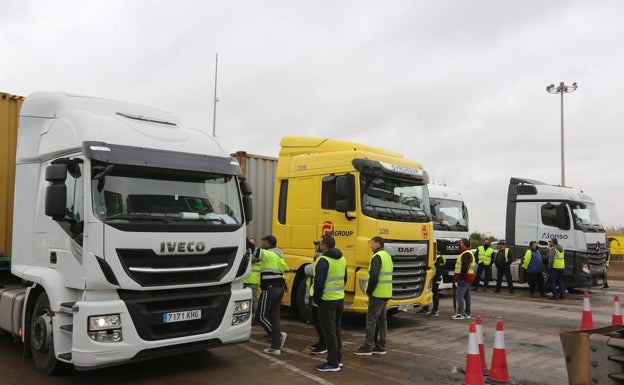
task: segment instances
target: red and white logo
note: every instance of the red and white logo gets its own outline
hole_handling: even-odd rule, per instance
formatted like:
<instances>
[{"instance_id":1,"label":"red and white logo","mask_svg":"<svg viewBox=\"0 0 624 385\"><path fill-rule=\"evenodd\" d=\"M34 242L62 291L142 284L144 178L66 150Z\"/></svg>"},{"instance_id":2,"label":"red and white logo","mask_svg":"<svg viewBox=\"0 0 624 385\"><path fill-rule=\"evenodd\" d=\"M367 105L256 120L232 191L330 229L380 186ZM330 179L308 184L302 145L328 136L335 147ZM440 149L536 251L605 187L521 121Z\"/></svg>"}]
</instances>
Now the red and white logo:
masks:
<instances>
[{"instance_id":1,"label":"red and white logo","mask_svg":"<svg viewBox=\"0 0 624 385\"><path fill-rule=\"evenodd\" d=\"M332 222L330 221L324 221L322 225L322 232L321 232L323 235L327 234L331 234L330 235L334 233L334 227Z\"/></svg>"}]
</instances>

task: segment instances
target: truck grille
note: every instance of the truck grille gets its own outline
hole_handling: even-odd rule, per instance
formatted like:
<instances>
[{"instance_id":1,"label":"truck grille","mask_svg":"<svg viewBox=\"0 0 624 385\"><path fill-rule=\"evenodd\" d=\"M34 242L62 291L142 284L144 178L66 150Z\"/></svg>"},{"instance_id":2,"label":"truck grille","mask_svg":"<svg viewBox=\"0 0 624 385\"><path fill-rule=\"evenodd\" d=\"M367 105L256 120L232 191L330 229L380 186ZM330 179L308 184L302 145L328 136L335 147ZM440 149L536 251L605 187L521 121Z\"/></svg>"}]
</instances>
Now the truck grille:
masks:
<instances>
[{"instance_id":1,"label":"truck grille","mask_svg":"<svg viewBox=\"0 0 624 385\"><path fill-rule=\"evenodd\" d=\"M157 255L152 249L116 249L117 254L126 273L135 281L144 287L218 282L226 275L233 265L238 247L224 247L222 248L212 248L209 252L202 254L164 255ZM171 272L164 272L168 268ZM184 271L185 267L189 271Z\"/></svg>"},{"instance_id":2,"label":"truck grille","mask_svg":"<svg viewBox=\"0 0 624 385\"><path fill-rule=\"evenodd\" d=\"M391 253L394 267L392 280L393 286L393 292L392 299L397 300L416 298L423 294L428 264L428 242L424 241L405 243L396 243L385 241L385 249ZM417 255L417 250L421 250L418 254L425 254L423 255Z\"/></svg>"},{"instance_id":3,"label":"truck grille","mask_svg":"<svg viewBox=\"0 0 624 385\"><path fill-rule=\"evenodd\" d=\"M460 244L459 246L460 241L459 239L455 240L443 239L436 239L438 253L445 255L460 255Z\"/></svg>"},{"instance_id":4,"label":"truck grille","mask_svg":"<svg viewBox=\"0 0 624 385\"><path fill-rule=\"evenodd\" d=\"M231 288L229 284L213 287L207 287L177 290L157 291L138 291L118 290L119 295L126 305L138 333L142 339L150 341L207 333L214 331L221 323L231 295ZM163 313L181 311L188 310L201 310L201 319L170 323L163 323Z\"/></svg>"}]
</instances>

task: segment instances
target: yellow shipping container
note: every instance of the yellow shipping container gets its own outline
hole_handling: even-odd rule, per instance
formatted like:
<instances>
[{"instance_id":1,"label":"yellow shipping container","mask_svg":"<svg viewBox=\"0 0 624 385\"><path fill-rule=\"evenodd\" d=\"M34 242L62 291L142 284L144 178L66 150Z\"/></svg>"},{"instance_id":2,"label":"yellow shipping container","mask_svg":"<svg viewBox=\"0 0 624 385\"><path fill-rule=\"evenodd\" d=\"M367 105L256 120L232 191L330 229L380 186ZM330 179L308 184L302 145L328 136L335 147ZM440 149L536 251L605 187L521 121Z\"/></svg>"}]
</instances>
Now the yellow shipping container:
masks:
<instances>
[{"instance_id":1,"label":"yellow shipping container","mask_svg":"<svg viewBox=\"0 0 624 385\"><path fill-rule=\"evenodd\" d=\"M9 256L11 251L12 232L14 189L15 167L17 133L20 109L25 97L0 92L0 256Z\"/></svg>"}]
</instances>

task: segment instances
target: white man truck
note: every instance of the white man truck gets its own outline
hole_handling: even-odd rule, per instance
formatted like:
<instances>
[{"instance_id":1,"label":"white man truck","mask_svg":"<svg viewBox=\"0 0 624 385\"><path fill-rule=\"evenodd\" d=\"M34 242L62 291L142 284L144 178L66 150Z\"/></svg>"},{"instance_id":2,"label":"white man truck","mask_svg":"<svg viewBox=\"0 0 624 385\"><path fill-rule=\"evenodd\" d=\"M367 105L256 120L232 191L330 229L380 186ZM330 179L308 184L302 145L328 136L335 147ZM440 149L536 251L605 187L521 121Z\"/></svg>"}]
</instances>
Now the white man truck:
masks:
<instances>
[{"instance_id":1,"label":"white man truck","mask_svg":"<svg viewBox=\"0 0 624 385\"><path fill-rule=\"evenodd\" d=\"M270 233L274 235L291 271L284 275L290 291L284 297L283 304L289 306L307 320L311 318L305 301L306 287L304 268L314 260L314 242L324 234L332 234L347 261L348 279L345 286L345 311L366 313L368 300L365 290L371 254L370 239L376 235L385 239L385 248L392 255L394 264L392 298L388 303L389 313L430 305L432 298L429 281L431 274L428 267L432 264L434 248L427 187L428 175L420 163L405 159L397 152L346 141L311 137L283 137L278 159L255 156L240 150L236 155L254 192L254 201L266 203L255 206L250 234L261 237Z\"/></svg>"},{"instance_id":2,"label":"white man truck","mask_svg":"<svg viewBox=\"0 0 624 385\"><path fill-rule=\"evenodd\" d=\"M605 266L608 250L607 240L605 230L600 221L594 200L582 191L568 187L549 185L543 182L529 179L512 177L508 186L506 225L506 244L515 258L519 258L512 266L511 272L515 281L526 282L524 269L519 267L520 259L528 248L531 241L537 241L545 262L547 262L546 249L550 238L556 238L565 251L565 268L564 277L568 288L579 288L603 285L605 277ZM544 268L544 280L548 281L548 268Z\"/></svg>"},{"instance_id":3,"label":"white man truck","mask_svg":"<svg viewBox=\"0 0 624 385\"><path fill-rule=\"evenodd\" d=\"M250 186L241 176L240 166L207 133L184 127L172 113L138 105L104 99L71 95L59 92L39 92L24 98L0 93L0 141L4 147L0 166L1 210L0 254L10 257L10 275L0 288L0 328L24 342L24 356L32 357L38 370L47 374L68 363L80 371L249 341L251 292L241 283L249 269L249 256L245 249L245 224L251 211Z\"/></svg>"},{"instance_id":4,"label":"white man truck","mask_svg":"<svg viewBox=\"0 0 624 385\"><path fill-rule=\"evenodd\" d=\"M460 248L459 244L461 239L470 237L468 211L462 195L457 191L444 185L434 184L428 184L430 212L432 217L434 235L437 246L437 252L445 257L446 262L445 267L446 274L443 277L443 281L439 288L443 289L452 287L453 277L455 267L455 263L460 253Z\"/></svg>"}]
</instances>

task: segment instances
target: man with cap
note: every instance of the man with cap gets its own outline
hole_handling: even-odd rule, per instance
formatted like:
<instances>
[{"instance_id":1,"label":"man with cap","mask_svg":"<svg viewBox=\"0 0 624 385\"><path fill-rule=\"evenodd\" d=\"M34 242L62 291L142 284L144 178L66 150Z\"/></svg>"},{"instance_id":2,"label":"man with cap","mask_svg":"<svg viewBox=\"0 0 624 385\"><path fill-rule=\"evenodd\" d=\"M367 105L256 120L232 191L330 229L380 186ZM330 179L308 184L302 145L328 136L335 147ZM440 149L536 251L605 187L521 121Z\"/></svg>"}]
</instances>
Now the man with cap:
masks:
<instances>
[{"instance_id":1,"label":"man with cap","mask_svg":"<svg viewBox=\"0 0 624 385\"><path fill-rule=\"evenodd\" d=\"M497 249L496 253L494 255L494 259L497 270L497 276L496 287L495 292L500 292L502 281L503 275L505 278L508 286L509 294L513 294L514 292L510 266L514 258L509 254L509 248L506 248L505 241L502 240L498 242Z\"/></svg>"},{"instance_id":2,"label":"man with cap","mask_svg":"<svg viewBox=\"0 0 624 385\"><path fill-rule=\"evenodd\" d=\"M327 349L325 339L322 331L320 327L318 311L318 305L314 300L314 289L313 285L314 275L314 270L319 258L322 254L319 241L314 241L315 250L315 254L313 262L305 266L304 270L306 277L306 287L307 291L306 295L307 299L306 303L311 307L311 313L312 323L317 333L318 341L310 346L310 353L313 355L321 355L327 353Z\"/></svg>"},{"instance_id":3,"label":"man with cap","mask_svg":"<svg viewBox=\"0 0 624 385\"><path fill-rule=\"evenodd\" d=\"M283 273L289 270L288 266L284 261L280 250L276 248L277 239L271 235L266 235L262 240L262 248L259 249L257 257L260 261L260 271L261 279L260 283L262 291L259 302L259 321L269 336L271 334L271 347L263 350L266 354L281 355L281 349L288 335L280 330L280 310L282 298L284 294L284 285Z\"/></svg>"},{"instance_id":4,"label":"man with cap","mask_svg":"<svg viewBox=\"0 0 624 385\"><path fill-rule=\"evenodd\" d=\"M255 323L257 322L257 306L259 298L259 294L260 272L260 263L259 258L257 261L251 264L251 270L250 274L243 282L245 288L250 288L252 292L252 322ZM256 248L256 239L252 237L248 237L246 244L247 252L253 256L255 252Z\"/></svg>"},{"instance_id":5,"label":"man with cap","mask_svg":"<svg viewBox=\"0 0 624 385\"><path fill-rule=\"evenodd\" d=\"M551 238L549 242L548 256L549 260L550 276L550 289L553 296L548 298L554 300L559 299L564 299L566 287L563 275L565 267L565 250L558 242L557 238Z\"/></svg>"}]
</instances>

